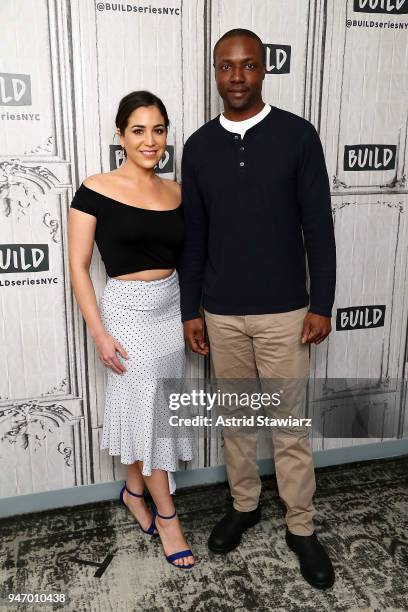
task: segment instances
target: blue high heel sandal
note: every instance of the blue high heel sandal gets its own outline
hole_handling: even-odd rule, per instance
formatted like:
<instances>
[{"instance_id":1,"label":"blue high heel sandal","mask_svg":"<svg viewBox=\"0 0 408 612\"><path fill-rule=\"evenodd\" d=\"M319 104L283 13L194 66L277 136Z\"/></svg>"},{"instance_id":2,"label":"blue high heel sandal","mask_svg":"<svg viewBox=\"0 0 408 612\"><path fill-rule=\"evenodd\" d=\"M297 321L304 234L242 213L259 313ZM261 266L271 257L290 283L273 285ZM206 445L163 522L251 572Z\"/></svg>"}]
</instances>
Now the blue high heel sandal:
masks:
<instances>
[{"instance_id":1,"label":"blue high heel sandal","mask_svg":"<svg viewBox=\"0 0 408 612\"><path fill-rule=\"evenodd\" d=\"M142 531L147 534L152 536L153 535L157 535L156 527L155 522L155 516L157 513L155 506L153 506L152 511L153 515L153 519L151 524L147 530L143 529L141 525L139 525ZM134 497L141 498L145 497L143 493L142 494L134 493L129 490L125 484L120 493L120 501L123 505L127 507L124 501L123 496L125 490L130 495Z\"/></svg>"},{"instance_id":2,"label":"blue high heel sandal","mask_svg":"<svg viewBox=\"0 0 408 612\"><path fill-rule=\"evenodd\" d=\"M179 569L189 569L194 567L195 563L191 564L183 565L177 565L174 561L190 556L194 556L190 548L182 551L174 553L170 555L165 555L166 560L175 567ZM153 517L154 523L157 516L163 519L169 520L174 518L177 515L176 510L171 516L165 516L160 514L155 507L153 513Z\"/></svg>"}]
</instances>

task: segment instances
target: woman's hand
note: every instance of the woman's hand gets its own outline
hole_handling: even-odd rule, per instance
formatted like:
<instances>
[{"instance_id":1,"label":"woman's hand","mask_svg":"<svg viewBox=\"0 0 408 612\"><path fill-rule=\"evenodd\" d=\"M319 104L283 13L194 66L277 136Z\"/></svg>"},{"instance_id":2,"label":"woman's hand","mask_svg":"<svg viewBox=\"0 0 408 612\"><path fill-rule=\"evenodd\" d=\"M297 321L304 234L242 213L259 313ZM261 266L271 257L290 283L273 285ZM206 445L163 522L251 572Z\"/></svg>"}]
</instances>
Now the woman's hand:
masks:
<instances>
[{"instance_id":1,"label":"woman's hand","mask_svg":"<svg viewBox=\"0 0 408 612\"><path fill-rule=\"evenodd\" d=\"M105 366L110 368L115 372L122 375L126 372L126 368L120 362L116 354L117 351L124 359L128 359L128 355L119 342L106 332L104 332L94 338L95 346L101 361Z\"/></svg>"}]
</instances>

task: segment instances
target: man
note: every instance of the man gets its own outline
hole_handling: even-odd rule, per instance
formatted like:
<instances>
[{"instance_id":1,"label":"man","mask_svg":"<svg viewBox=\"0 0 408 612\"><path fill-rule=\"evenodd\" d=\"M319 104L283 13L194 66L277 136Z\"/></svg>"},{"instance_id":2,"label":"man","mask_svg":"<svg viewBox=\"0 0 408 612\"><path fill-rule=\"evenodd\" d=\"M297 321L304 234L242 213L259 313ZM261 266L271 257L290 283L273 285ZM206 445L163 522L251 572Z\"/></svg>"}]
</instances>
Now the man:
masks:
<instances>
[{"instance_id":1,"label":"man","mask_svg":"<svg viewBox=\"0 0 408 612\"><path fill-rule=\"evenodd\" d=\"M202 355L208 354L199 307L204 309L216 379L240 378L245 379L302 379L309 374L309 343L321 343L330 333L335 284L335 247L328 178L321 144L315 128L305 119L265 103L262 98L262 85L265 74L264 47L259 37L249 30L235 29L223 35L214 46L214 64L217 87L224 104L224 113L198 129L186 142L182 163L182 184L186 226L186 242L180 267L181 305L186 340L193 351ZM275 469L280 496L286 507L286 543L299 557L302 576L316 588L328 588L334 584L334 572L330 559L314 533L312 497L315 491L314 471L308 434L304 430L288 429L273 431ZM216 553L227 553L239 544L244 531L260 520L259 498L261 487L256 461L256 435L225 436L225 457L233 507L213 530L209 539L209 549ZM306 285L305 250L307 255L310 279L310 305Z\"/></svg>"}]
</instances>

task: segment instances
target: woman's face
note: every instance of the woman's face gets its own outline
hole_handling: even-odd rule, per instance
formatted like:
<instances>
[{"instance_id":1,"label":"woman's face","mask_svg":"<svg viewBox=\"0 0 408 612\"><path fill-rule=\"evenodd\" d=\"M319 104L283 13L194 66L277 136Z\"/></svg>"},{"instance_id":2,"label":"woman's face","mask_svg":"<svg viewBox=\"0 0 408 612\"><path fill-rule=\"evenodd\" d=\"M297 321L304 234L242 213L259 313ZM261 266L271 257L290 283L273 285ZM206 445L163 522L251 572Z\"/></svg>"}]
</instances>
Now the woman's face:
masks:
<instances>
[{"instance_id":1,"label":"woman's face","mask_svg":"<svg viewBox=\"0 0 408 612\"><path fill-rule=\"evenodd\" d=\"M167 133L164 122L164 118L156 106L148 106L146 107L140 107L131 113L129 117L127 126L123 134L120 134L120 144L126 151L127 159L144 168L149 169L153 168L159 161L165 152Z\"/></svg>"}]
</instances>

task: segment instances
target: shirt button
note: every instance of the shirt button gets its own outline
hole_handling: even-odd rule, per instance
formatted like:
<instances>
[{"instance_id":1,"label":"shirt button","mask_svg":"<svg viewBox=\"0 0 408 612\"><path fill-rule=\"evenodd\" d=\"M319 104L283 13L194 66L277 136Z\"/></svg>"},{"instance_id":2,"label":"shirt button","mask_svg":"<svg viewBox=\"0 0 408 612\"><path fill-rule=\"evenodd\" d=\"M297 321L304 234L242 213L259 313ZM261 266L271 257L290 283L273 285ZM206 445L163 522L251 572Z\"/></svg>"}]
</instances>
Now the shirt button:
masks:
<instances>
[{"instance_id":1,"label":"shirt button","mask_svg":"<svg viewBox=\"0 0 408 612\"><path fill-rule=\"evenodd\" d=\"M246 164L244 162L240 162L240 166L242 167Z\"/></svg>"},{"instance_id":2,"label":"shirt button","mask_svg":"<svg viewBox=\"0 0 408 612\"><path fill-rule=\"evenodd\" d=\"M244 151L245 149L242 145L240 148L240 151Z\"/></svg>"},{"instance_id":3,"label":"shirt button","mask_svg":"<svg viewBox=\"0 0 408 612\"><path fill-rule=\"evenodd\" d=\"M235 140L238 140L239 139L239 135L237 134L235 134L234 137Z\"/></svg>"}]
</instances>

